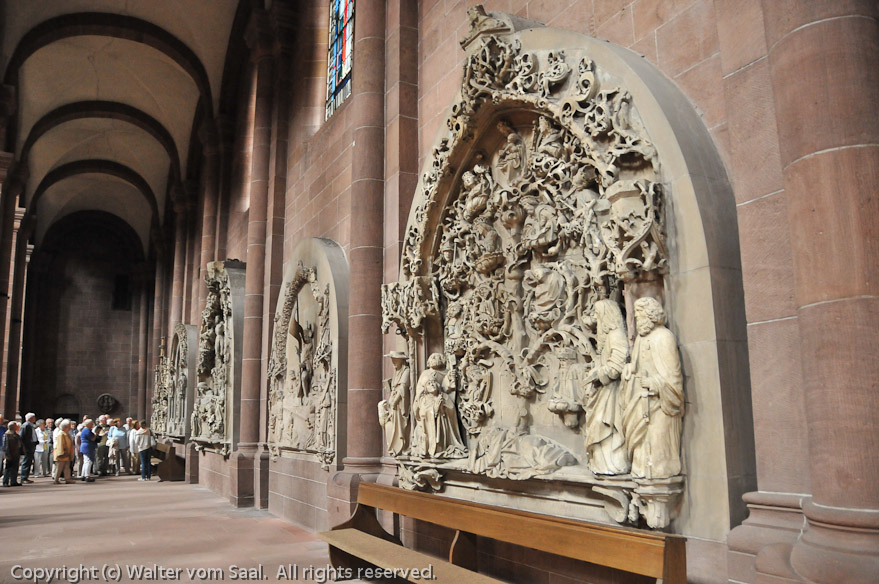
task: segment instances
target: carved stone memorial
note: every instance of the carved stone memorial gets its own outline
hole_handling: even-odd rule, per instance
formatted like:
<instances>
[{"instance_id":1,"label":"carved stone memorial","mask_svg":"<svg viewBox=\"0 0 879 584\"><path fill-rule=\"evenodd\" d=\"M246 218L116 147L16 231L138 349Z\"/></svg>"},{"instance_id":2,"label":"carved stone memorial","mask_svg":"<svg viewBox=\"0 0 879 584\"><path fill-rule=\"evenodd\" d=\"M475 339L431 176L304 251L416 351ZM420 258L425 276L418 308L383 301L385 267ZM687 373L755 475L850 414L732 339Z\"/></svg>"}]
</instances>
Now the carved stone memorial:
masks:
<instances>
[{"instance_id":1,"label":"carved stone memorial","mask_svg":"<svg viewBox=\"0 0 879 584\"><path fill-rule=\"evenodd\" d=\"M191 384L190 380L196 379L196 366L198 331L196 326L179 323L175 328L170 345L169 357L166 359L165 386L167 395L167 415L164 434L169 437L182 441L188 436L193 403L193 393L190 389Z\"/></svg>"},{"instance_id":2,"label":"carved stone memorial","mask_svg":"<svg viewBox=\"0 0 879 584\"><path fill-rule=\"evenodd\" d=\"M685 393L676 336L666 327L662 300L668 271L667 190L659 178L661 163L631 95L582 50L526 50L515 33L518 20L508 15L486 14L477 6L470 13L474 28L464 43L468 48L461 90L421 180L405 237L400 281L383 286L383 329L399 334L407 350L390 354L396 372L378 409L389 453L397 458L402 487L440 489L448 483L471 485L490 479L540 482L543 495L551 497L554 489L581 489L585 504L604 508L611 519L663 528L673 519L683 486L680 455ZM509 482L497 489L517 489Z\"/></svg>"},{"instance_id":3,"label":"carved stone memorial","mask_svg":"<svg viewBox=\"0 0 879 584\"><path fill-rule=\"evenodd\" d=\"M325 470L336 469L341 460L339 449L344 443L344 416L347 352L347 266L342 249L333 241L314 238L305 240L296 248L283 282L275 316L272 350L268 368L268 395L269 407L267 440L272 457L288 455L314 457Z\"/></svg>"},{"instance_id":4,"label":"carved stone memorial","mask_svg":"<svg viewBox=\"0 0 879 584\"><path fill-rule=\"evenodd\" d=\"M239 413L243 320L244 281L244 263L236 260L227 260L223 262L210 262L207 266L205 280L208 287L208 294L197 339L198 351L194 383L187 381L193 394L192 411L190 418L190 439L198 450L210 450L225 456L232 452L237 442L240 422Z\"/></svg>"},{"instance_id":5,"label":"carved stone memorial","mask_svg":"<svg viewBox=\"0 0 879 584\"><path fill-rule=\"evenodd\" d=\"M159 356L159 361L154 370L154 387L151 402L151 411L150 426L154 433L160 435L164 435L167 430L167 422L169 406L168 375L167 376L168 364L168 359L166 353L166 341L164 336L160 339Z\"/></svg>"}]
</instances>

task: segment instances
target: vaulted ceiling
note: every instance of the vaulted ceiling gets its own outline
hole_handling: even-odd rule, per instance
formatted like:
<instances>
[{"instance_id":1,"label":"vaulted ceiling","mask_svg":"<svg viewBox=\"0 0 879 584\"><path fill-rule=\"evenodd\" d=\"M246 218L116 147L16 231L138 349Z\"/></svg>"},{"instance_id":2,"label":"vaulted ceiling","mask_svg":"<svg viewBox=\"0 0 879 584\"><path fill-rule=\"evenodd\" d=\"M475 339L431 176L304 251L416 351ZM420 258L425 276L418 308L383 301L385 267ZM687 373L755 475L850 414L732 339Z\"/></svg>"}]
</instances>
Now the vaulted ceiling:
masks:
<instances>
[{"instance_id":1,"label":"vaulted ceiling","mask_svg":"<svg viewBox=\"0 0 879 584\"><path fill-rule=\"evenodd\" d=\"M4 85L14 87L16 108L8 129L5 150L13 152L28 178L19 203L36 216L36 245L55 222L73 213L85 210L107 211L126 221L138 233L146 252L164 217L170 191L179 189L189 170L189 153L199 117L212 120L218 111L230 34L239 8L239 0L8 0L1 4L0 62Z\"/></svg>"}]
</instances>

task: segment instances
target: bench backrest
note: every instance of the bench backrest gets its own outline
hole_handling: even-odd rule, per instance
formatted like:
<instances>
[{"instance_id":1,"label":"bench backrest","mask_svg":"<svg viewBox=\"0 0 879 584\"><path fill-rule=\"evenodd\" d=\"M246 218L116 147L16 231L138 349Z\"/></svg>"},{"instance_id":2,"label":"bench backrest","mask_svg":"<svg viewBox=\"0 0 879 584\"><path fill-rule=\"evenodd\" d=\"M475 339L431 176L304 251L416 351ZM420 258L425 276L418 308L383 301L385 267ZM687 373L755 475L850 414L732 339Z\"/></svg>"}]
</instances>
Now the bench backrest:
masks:
<instances>
[{"instance_id":1,"label":"bench backrest","mask_svg":"<svg viewBox=\"0 0 879 584\"><path fill-rule=\"evenodd\" d=\"M664 579L665 583L686 582L685 537L648 532L632 529L578 521L475 503L370 483L360 483L357 503L485 537L647 576Z\"/></svg>"}]
</instances>

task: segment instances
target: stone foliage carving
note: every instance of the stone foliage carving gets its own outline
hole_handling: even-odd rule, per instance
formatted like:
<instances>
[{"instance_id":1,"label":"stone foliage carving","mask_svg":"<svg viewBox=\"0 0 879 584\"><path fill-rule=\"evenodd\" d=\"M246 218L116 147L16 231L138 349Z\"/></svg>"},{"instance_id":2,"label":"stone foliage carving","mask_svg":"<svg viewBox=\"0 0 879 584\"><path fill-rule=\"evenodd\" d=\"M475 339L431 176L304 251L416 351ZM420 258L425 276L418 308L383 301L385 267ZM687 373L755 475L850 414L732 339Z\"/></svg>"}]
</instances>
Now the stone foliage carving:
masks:
<instances>
[{"instance_id":1,"label":"stone foliage carving","mask_svg":"<svg viewBox=\"0 0 879 584\"><path fill-rule=\"evenodd\" d=\"M327 471L337 460L339 384L339 337L335 290L342 282L331 283L330 268L317 261L306 263L300 260L291 274L285 278L275 315L272 351L268 369L268 392L269 410L267 436L270 451L275 458L284 450L312 454ZM316 249L324 249L327 240L305 240Z\"/></svg>"},{"instance_id":2,"label":"stone foliage carving","mask_svg":"<svg viewBox=\"0 0 879 584\"><path fill-rule=\"evenodd\" d=\"M232 260L225 262L209 262L205 279L208 289L206 305L201 315L201 324L198 335L198 352L192 416L190 421L192 441L196 443L196 449L211 448L224 455L231 453L234 434L232 429L234 396L236 380L235 335L233 292L229 268L244 266L239 262Z\"/></svg>"},{"instance_id":3,"label":"stone foliage carving","mask_svg":"<svg viewBox=\"0 0 879 584\"><path fill-rule=\"evenodd\" d=\"M658 183L659 160L628 92L604 77L590 57L575 50L524 50L516 34L495 34L504 16L475 11L460 95L447 121L448 134L440 139L427 166L405 236L400 281L383 286L383 330L398 333L406 341L410 388L409 419L404 421L403 380L395 376L379 409L390 453L397 456L403 485L440 489L445 472L430 481L409 480L430 468L519 480L560 476L586 484L617 521L645 519L652 528L667 526L681 491L680 443L683 389L676 339L663 325L661 302L644 296L643 289L661 291L668 264L663 187ZM639 335L631 351L622 306L634 302ZM654 324L648 332L640 333L647 320Z\"/></svg>"}]
</instances>

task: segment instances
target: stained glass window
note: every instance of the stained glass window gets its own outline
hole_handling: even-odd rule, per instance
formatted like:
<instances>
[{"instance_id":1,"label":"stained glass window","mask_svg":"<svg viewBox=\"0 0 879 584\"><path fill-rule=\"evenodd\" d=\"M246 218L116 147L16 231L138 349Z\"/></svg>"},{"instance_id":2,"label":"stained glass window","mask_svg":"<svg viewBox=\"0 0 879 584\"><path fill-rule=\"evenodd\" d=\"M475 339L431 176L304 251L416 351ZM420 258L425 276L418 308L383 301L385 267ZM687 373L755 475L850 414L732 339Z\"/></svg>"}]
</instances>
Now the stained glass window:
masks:
<instances>
[{"instance_id":1,"label":"stained glass window","mask_svg":"<svg viewBox=\"0 0 879 584\"><path fill-rule=\"evenodd\" d=\"M351 79L353 48L354 8L355 0L330 0L329 42L326 108L326 118L327 120L351 93Z\"/></svg>"}]
</instances>

